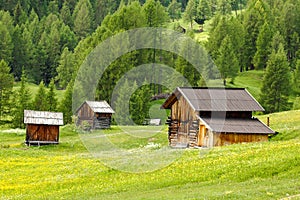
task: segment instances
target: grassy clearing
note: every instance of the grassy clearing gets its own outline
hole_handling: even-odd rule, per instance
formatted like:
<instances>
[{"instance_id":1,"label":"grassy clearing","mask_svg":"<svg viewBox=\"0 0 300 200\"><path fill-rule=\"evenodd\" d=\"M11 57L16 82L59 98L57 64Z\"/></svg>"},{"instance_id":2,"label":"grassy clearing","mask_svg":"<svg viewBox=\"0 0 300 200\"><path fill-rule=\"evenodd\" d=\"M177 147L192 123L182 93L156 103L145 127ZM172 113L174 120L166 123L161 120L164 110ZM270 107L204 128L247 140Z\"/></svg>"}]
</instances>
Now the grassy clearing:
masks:
<instances>
[{"instance_id":1,"label":"grassy clearing","mask_svg":"<svg viewBox=\"0 0 300 200\"><path fill-rule=\"evenodd\" d=\"M238 74L238 75L234 81L234 84L230 84L228 80L228 87L236 87L245 88L257 99L259 99L260 91L260 87L261 89L263 79L264 71L260 70L253 70L249 71L246 71Z\"/></svg>"},{"instance_id":2,"label":"grassy clearing","mask_svg":"<svg viewBox=\"0 0 300 200\"><path fill-rule=\"evenodd\" d=\"M0 199L145 199L278 199L294 195L300 194L300 156L299 152L300 144L300 111L292 111L288 112L271 114L271 127L281 133L270 142L264 143L240 144L216 148L209 150L198 150L194 149L180 150L183 154L168 166L152 172L142 173L128 173L112 169L104 165L103 160L93 157L87 150L82 142L82 136L96 134L103 134L121 148L129 150L142 150L151 142L159 144L161 148L167 145L166 126L160 131L155 127L114 127L101 133L97 132L81 134L76 133L74 126L64 126L61 130L60 144L40 147L27 147L22 144L25 137L23 130L0 130ZM133 137L140 133L143 137L151 135L149 138ZM263 121L267 116L258 116ZM146 149L150 153L157 149ZM125 165L129 166L133 163L128 161ZM121 132L131 130L130 134Z\"/></svg>"},{"instance_id":3,"label":"grassy clearing","mask_svg":"<svg viewBox=\"0 0 300 200\"><path fill-rule=\"evenodd\" d=\"M27 86L29 90L31 93L32 99L34 98L38 91L38 85L32 83L28 83ZM55 91L57 96L56 96L59 102L60 102L63 97L65 90L57 90ZM20 87L20 82L16 82L15 84L14 82L14 90L18 90Z\"/></svg>"}]
</instances>

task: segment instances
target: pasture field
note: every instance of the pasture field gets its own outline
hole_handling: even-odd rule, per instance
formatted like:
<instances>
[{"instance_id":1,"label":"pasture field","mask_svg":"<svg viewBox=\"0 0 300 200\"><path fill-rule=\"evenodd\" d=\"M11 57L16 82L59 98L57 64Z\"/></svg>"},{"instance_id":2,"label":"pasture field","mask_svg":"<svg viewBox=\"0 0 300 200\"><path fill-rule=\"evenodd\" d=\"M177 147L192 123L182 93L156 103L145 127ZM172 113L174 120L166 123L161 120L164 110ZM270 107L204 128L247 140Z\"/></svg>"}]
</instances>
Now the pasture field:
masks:
<instances>
[{"instance_id":1,"label":"pasture field","mask_svg":"<svg viewBox=\"0 0 300 200\"><path fill-rule=\"evenodd\" d=\"M158 170L138 173L131 173L108 167L99 159L93 157L85 147L79 134L94 134L92 133L78 133L73 125L61 127L60 144L47 146L26 146L21 143L25 140L24 130L8 129L0 128L0 199L145 199L278 199L291 197L300 194L300 111L292 111L288 112L271 114L271 127L281 132L269 142L261 143L240 144L209 149L188 149L182 150L182 155L169 165ZM145 132L152 132L149 138L137 138L127 134L120 133L122 128L115 127L102 133L109 138L121 148L130 150L137 149L144 151L149 144L156 144L156 147L161 148L167 146L167 127L163 126L161 130L157 131L157 127L144 127ZM126 130L139 131L141 127L126 127ZM262 122L267 116L259 116ZM157 151L154 147L151 151ZM296 196L292 199L300 198Z\"/></svg>"}]
</instances>

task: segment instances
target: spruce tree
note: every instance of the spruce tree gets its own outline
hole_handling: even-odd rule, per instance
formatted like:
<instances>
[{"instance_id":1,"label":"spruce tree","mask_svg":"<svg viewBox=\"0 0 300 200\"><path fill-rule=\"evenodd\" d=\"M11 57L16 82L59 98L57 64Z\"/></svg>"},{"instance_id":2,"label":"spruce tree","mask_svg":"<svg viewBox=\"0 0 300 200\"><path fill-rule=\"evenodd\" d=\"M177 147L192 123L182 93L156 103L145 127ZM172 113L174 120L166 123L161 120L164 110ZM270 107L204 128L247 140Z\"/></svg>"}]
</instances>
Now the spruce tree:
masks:
<instances>
[{"instance_id":1,"label":"spruce tree","mask_svg":"<svg viewBox=\"0 0 300 200\"><path fill-rule=\"evenodd\" d=\"M273 50L267 63L267 67L263 81L263 85L261 89L261 102L267 113L279 112L288 109L288 100L290 92L290 77L289 66L284 49L283 44L280 44L277 52Z\"/></svg>"},{"instance_id":2,"label":"spruce tree","mask_svg":"<svg viewBox=\"0 0 300 200\"><path fill-rule=\"evenodd\" d=\"M5 114L9 113L9 101L13 86L13 76L10 72L10 68L7 63L3 60L1 60L0 63L0 121Z\"/></svg>"},{"instance_id":3,"label":"spruce tree","mask_svg":"<svg viewBox=\"0 0 300 200\"><path fill-rule=\"evenodd\" d=\"M21 80L20 87L14 94L15 98L15 105L13 111L12 110L13 116L13 126L16 127L20 128L24 128L24 122L23 124L24 116L24 110L31 109L31 102L30 104L31 95L29 90L27 87L27 78L25 70L22 70Z\"/></svg>"},{"instance_id":4,"label":"spruce tree","mask_svg":"<svg viewBox=\"0 0 300 200\"><path fill-rule=\"evenodd\" d=\"M41 111L47 111L48 109L46 92L44 83L42 80L39 85L38 91L35 97L33 102L33 106L34 110Z\"/></svg>"},{"instance_id":5,"label":"spruce tree","mask_svg":"<svg viewBox=\"0 0 300 200\"><path fill-rule=\"evenodd\" d=\"M64 94L64 96L62 100L59 105L59 109L58 110L63 113L64 119L64 124L67 124L72 123L72 116L73 114L72 109L72 105L73 87L73 82L69 82L69 83Z\"/></svg>"}]
</instances>

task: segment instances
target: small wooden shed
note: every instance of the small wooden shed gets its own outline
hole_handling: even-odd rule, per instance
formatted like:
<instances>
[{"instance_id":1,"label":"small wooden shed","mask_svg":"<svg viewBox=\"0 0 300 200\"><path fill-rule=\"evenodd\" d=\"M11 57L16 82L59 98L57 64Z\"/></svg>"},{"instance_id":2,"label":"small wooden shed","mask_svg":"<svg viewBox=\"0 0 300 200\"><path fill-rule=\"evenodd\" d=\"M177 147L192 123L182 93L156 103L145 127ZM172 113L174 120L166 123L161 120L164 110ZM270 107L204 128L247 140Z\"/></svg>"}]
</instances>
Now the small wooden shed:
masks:
<instances>
[{"instance_id":1,"label":"small wooden shed","mask_svg":"<svg viewBox=\"0 0 300 200\"><path fill-rule=\"evenodd\" d=\"M59 142L59 126L63 125L63 113L54 112L38 111L28 110L24 110L24 122L26 125L26 136L25 143L29 145L32 144L38 144L36 145L45 144L58 144Z\"/></svg>"},{"instance_id":2,"label":"small wooden shed","mask_svg":"<svg viewBox=\"0 0 300 200\"><path fill-rule=\"evenodd\" d=\"M243 88L206 88L178 87L167 99L161 107L165 109L171 109L171 115L168 119L167 124L169 124L169 145L175 147L192 147L196 146L203 147L221 146L235 143L250 142L268 141L268 136L276 133L256 118L252 116L252 111L264 111L263 107L259 104L247 90Z\"/></svg>"},{"instance_id":3,"label":"small wooden shed","mask_svg":"<svg viewBox=\"0 0 300 200\"><path fill-rule=\"evenodd\" d=\"M115 113L114 111L106 101L86 101L81 104L81 106L76 110L77 118L77 125L81 125L84 121L88 123L91 127L93 129L105 129L110 128L111 124L112 114Z\"/></svg>"}]
</instances>

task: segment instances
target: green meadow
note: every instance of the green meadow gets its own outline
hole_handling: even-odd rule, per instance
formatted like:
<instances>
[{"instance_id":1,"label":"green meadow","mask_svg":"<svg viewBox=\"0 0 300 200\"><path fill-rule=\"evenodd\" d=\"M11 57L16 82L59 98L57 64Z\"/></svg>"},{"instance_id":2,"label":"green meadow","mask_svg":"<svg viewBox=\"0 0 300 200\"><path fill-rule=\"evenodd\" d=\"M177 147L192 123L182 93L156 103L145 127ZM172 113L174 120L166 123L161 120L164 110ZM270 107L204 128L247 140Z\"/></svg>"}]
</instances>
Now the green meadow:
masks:
<instances>
[{"instance_id":1,"label":"green meadow","mask_svg":"<svg viewBox=\"0 0 300 200\"><path fill-rule=\"evenodd\" d=\"M113 167L109 167L100 159L93 156L87 149L81 139L90 134L101 134L97 132L88 133L80 131L72 125L61 126L60 144L47 146L25 146L23 142L25 138L25 130L17 129L0 129L0 199L276 199L287 198L298 199L296 195L300 194L300 111L285 112L258 116L263 122L269 115L271 127L280 133L268 142L260 143L239 144L209 149L181 149L181 155L168 165L155 170L144 171L137 173L126 172ZM100 132L119 148L129 151L137 150L141 152L147 151L151 153L167 147L167 127L163 126L159 127L154 126L138 127L120 127L114 126L109 130ZM145 136L149 133L150 137L137 137L131 133L139 132L142 128ZM129 162L124 164L129 166L133 163ZM122 132L131 130L130 134ZM154 148L146 148L151 144ZM115 153L112 149L111 156Z\"/></svg>"}]
</instances>

